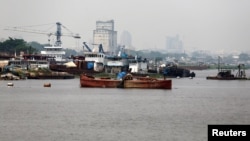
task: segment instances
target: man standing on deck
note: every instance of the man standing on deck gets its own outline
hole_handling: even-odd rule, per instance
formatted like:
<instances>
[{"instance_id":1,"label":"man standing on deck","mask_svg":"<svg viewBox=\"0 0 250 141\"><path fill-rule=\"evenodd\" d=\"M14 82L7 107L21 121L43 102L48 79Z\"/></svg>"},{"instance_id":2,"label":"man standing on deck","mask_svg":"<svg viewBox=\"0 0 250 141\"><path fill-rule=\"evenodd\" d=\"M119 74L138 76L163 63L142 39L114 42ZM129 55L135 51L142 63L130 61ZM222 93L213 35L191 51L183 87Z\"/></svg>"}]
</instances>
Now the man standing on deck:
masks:
<instances>
[{"instance_id":1,"label":"man standing on deck","mask_svg":"<svg viewBox=\"0 0 250 141\"><path fill-rule=\"evenodd\" d=\"M169 68L167 67L166 66L163 70L163 75L165 81L167 76L167 75L169 71Z\"/></svg>"}]
</instances>

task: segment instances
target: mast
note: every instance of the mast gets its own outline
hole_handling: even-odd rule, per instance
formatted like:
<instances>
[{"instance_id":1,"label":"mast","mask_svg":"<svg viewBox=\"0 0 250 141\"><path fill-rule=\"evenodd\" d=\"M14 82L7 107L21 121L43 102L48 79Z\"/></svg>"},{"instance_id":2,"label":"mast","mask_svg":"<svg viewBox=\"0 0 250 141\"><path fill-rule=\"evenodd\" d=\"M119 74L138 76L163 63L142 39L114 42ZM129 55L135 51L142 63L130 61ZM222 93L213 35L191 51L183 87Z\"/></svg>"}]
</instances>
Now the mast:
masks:
<instances>
[{"instance_id":1,"label":"mast","mask_svg":"<svg viewBox=\"0 0 250 141\"><path fill-rule=\"evenodd\" d=\"M220 72L220 56L218 56L218 72Z\"/></svg>"},{"instance_id":2,"label":"mast","mask_svg":"<svg viewBox=\"0 0 250 141\"><path fill-rule=\"evenodd\" d=\"M61 34L61 23L59 22L56 23L57 27L56 36L57 39L55 45L57 46L61 46L62 42L61 41L62 32Z\"/></svg>"}]
</instances>

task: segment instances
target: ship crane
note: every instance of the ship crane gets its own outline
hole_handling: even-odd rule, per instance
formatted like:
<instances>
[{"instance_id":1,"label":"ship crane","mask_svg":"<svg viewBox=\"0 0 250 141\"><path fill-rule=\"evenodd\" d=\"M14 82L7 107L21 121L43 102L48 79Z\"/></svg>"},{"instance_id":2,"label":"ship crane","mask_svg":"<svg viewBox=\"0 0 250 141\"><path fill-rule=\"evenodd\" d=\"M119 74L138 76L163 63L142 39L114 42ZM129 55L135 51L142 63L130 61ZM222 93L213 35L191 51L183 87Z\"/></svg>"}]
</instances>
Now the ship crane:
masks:
<instances>
[{"instance_id":1,"label":"ship crane","mask_svg":"<svg viewBox=\"0 0 250 141\"><path fill-rule=\"evenodd\" d=\"M50 36L52 36L52 35L56 36L56 39L55 46L61 46L62 42L61 40L61 36L67 36L72 37L78 39L80 39L81 38L79 34L75 34L69 30L69 29L64 26L59 22L56 23L57 28L56 32L51 32L39 30L34 30L22 27L9 27L5 28L5 30L9 30L23 32L34 33L39 34L43 34L48 35L49 39L48 40L50 45ZM62 27L68 31L69 32L70 32L69 34L63 33L62 32ZM24 26L27 27L34 27L32 26ZM39 26L44 26L42 25L36 25ZM43 24L46 25L48 24Z\"/></svg>"},{"instance_id":2,"label":"ship crane","mask_svg":"<svg viewBox=\"0 0 250 141\"><path fill-rule=\"evenodd\" d=\"M103 44L91 44L94 45L98 45L99 51L99 53L104 53L104 51L102 45ZM85 46L89 52L93 52L92 48L91 50L90 47L85 43L87 42L83 42L83 46L84 44L83 48L83 50Z\"/></svg>"},{"instance_id":3,"label":"ship crane","mask_svg":"<svg viewBox=\"0 0 250 141\"><path fill-rule=\"evenodd\" d=\"M92 51L86 43L87 42L83 42L83 45L84 43L83 50L85 45L85 47L86 47L89 52L93 52Z\"/></svg>"},{"instance_id":4,"label":"ship crane","mask_svg":"<svg viewBox=\"0 0 250 141\"><path fill-rule=\"evenodd\" d=\"M104 53L104 50L102 44L91 44L94 45L98 45L99 51L100 53Z\"/></svg>"}]
</instances>

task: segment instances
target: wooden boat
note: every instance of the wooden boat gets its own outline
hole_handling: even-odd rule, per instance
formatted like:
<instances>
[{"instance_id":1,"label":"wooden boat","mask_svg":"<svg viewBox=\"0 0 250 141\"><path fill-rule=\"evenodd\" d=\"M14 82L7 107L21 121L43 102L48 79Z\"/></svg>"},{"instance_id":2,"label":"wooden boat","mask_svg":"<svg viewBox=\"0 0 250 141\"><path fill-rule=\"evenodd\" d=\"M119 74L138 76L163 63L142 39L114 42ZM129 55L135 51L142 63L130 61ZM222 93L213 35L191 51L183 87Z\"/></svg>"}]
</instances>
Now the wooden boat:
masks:
<instances>
[{"instance_id":1,"label":"wooden boat","mask_svg":"<svg viewBox=\"0 0 250 141\"><path fill-rule=\"evenodd\" d=\"M171 89L172 87L172 80L160 80L152 78L144 77L139 77L133 78L133 76L131 75L126 75L122 80L107 78L96 78L92 76L89 76L85 74L81 74L80 77L80 83L81 87L91 87L110 88L137 88L156 89Z\"/></svg>"},{"instance_id":2,"label":"wooden boat","mask_svg":"<svg viewBox=\"0 0 250 141\"><path fill-rule=\"evenodd\" d=\"M109 88L115 88L123 81L121 80L116 80L109 78L96 78L92 76L84 74L81 74L80 77L80 83L81 87L94 87Z\"/></svg>"},{"instance_id":3,"label":"wooden boat","mask_svg":"<svg viewBox=\"0 0 250 141\"><path fill-rule=\"evenodd\" d=\"M144 77L146 78L141 77L137 77L139 78L129 80L125 80L124 83L124 88L140 88L157 89L172 89L172 80L168 79L169 80L159 80L154 78L150 78Z\"/></svg>"}]
</instances>

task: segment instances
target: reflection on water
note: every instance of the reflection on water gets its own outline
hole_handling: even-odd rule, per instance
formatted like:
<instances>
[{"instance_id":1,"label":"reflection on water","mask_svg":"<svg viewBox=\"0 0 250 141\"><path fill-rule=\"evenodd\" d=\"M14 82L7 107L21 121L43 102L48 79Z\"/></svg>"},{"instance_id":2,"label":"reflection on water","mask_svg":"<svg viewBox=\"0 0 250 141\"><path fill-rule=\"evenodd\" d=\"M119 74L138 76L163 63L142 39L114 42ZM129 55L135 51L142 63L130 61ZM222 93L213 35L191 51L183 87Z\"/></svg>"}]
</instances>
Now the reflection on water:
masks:
<instances>
[{"instance_id":1,"label":"reflection on water","mask_svg":"<svg viewBox=\"0 0 250 141\"><path fill-rule=\"evenodd\" d=\"M29 80L13 81L15 87L7 87L7 83L11 81L0 81L0 141L27 140L34 140L38 141L51 140L65 141L78 140L101 140L108 141L112 140L116 141L131 140L137 140L150 141L155 140L159 141L172 140L181 140L196 141L207 140L207 124L250 124L250 97L249 93L250 89L250 81L228 81L206 80L206 75L216 75L216 70L195 71L197 77L193 79L185 78L177 79L173 79L173 90L125 89L84 88L79 88L79 79L65 80ZM51 88L44 88L43 83L51 83Z\"/></svg>"}]
</instances>

